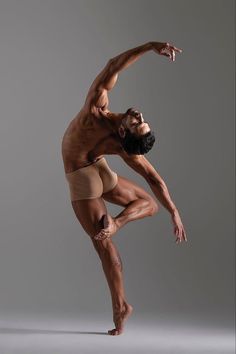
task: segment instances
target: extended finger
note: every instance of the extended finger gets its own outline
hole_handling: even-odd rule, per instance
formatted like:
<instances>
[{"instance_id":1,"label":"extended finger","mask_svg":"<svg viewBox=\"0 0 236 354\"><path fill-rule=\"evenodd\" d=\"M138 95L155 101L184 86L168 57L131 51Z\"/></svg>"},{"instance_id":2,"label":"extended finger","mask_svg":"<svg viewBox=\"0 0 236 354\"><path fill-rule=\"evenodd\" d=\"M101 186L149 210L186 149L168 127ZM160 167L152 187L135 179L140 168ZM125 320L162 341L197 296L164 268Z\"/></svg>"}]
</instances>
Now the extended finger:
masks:
<instances>
[{"instance_id":1,"label":"extended finger","mask_svg":"<svg viewBox=\"0 0 236 354\"><path fill-rule=\"evenodd\" d=\"M183 227L182 231L181 235L182 233L182 239L183 241L187 241L186 234L184 229Z\"/></svg>"},{"instance_id":2,"label":"extended finger","mask_svg":"<svg viewBox=\"0 0 236 354\"><path fill-rule=\"evenodd\" d=\"M173 49L178 52L181 53L182 51L183 50L173 46Z\"/></svg>"},{"instance_id":3,"label":"extended finger","mask_svg":"<svg viewBox=\"0 0 236 354\"><path fill-rule=\"evenodd\" d=\"M172 48L171 52L172 56L172 60L175 61L175 52Z\"/></svg>"},{"instance_id":4,"label":"extended finger","mask_svg":"<svg viewBox=\"0 0 236 354\"><path fill-rule=\"evenodd\" d=\"M183 231L185 241L187 241L187 238L185 230L184 229L184 233Z\"/></svg>"}]
</instances>

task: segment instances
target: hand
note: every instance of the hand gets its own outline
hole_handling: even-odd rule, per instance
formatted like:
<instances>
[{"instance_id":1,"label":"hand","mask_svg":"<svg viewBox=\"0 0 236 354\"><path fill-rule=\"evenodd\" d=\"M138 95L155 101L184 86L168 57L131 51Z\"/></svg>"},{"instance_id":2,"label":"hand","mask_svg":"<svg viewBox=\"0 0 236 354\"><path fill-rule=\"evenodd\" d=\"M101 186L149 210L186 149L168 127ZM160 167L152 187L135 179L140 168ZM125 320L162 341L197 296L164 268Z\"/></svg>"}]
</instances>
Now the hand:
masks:
<instances>
[{"instance_id":1,"label":"hand","mask_svg":"<svg viewBox=\"0 0 236 354\"><path fill-rule=\"evenodd\" d=\"M159 54L162 55L169 57L172 61L175 61L175 52L180 53L182 52L182 50L176 47L171 45L167 42L151 42L153 50Z\"/></svg>"},{"instance_id":2,"label":"hand","mask_svg":"<svg viewBox=\"0 0 236 354\"><path fill-rule=\"evenodd\" d=\"M186 233L184 228L179 214L178 211L175 211L172 215L172 219L174 226L174 233L177 237L175 242L178 243L182 241L187 241Z\"/></svg>"}]
</instances>

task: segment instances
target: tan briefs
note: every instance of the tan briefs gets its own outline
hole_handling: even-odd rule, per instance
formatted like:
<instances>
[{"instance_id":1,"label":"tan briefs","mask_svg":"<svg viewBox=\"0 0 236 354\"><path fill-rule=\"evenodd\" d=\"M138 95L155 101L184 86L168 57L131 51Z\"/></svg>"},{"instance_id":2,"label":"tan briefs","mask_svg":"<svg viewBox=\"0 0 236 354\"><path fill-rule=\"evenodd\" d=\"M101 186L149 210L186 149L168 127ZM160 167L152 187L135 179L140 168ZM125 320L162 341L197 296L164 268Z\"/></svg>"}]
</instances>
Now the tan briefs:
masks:
<instances>
[{"instance_id":1,"label":"tan briefs","mask_svg":"<svg viewBox=\"0 0 236 354\"><path fill-rule=\"evenodd\" d=\"M118 178L116 173L110 169L107 162L104 157L94 163L71 172L65 174L67 180L69 184L70 194L71 201L96 198L101 197L103 193L105 193L113 189L118 182Z\"/></svg>"}]
</instances>

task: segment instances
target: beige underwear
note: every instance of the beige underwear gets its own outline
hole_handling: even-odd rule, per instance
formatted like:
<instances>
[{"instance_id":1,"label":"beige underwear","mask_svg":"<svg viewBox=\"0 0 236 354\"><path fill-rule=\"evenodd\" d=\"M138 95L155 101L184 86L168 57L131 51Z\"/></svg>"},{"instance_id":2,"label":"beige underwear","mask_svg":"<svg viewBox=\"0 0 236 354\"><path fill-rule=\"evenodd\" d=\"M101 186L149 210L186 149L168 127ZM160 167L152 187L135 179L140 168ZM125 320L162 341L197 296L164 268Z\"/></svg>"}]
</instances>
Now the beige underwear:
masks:
<instances>
[{"instance_id":1,"label":"beige underwear","mask_svg":"<svg viewBox=\"0 0 236 354\"><path fill-rule=\"evenodd\" d=\"M101 197L103 193L105 193L113 189L118 182L118 178L116 173L110 169L107 162L104 157L94 163L71 172L65 174L67 180L69 184L70 194L71 201L86 199L91 199Z\"/></svg>"}]
</instances>

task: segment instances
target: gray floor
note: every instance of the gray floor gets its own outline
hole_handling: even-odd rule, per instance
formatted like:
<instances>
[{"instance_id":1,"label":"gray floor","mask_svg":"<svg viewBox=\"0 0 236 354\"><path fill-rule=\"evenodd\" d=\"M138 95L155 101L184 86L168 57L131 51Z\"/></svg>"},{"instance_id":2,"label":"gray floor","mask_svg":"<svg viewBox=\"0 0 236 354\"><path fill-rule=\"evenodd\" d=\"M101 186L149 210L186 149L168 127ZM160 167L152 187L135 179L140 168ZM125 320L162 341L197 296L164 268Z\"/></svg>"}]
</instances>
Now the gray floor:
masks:
<instances>
[{"instance_id":1,"label":"gray floor","mask_svg":"<svg viewBox=\"0 0 236 354\"><path fill-rule=\"evenodd\" d=\"M169 323L163 320L155 320L143 317L130 319L127 323L125 333L116 337L107 335L106 330L112 328L110 319L95 316L96 319L83 318L77 319L53 319L49 317L46 319L38 319L14 318L0 321L0 354L66 354L109 353L117 354L119 353L172 354L235 354L235 342L233 330L217 327L210 327L199 323L194 325L190 323Z\"/></svg>"}]
</instances>

